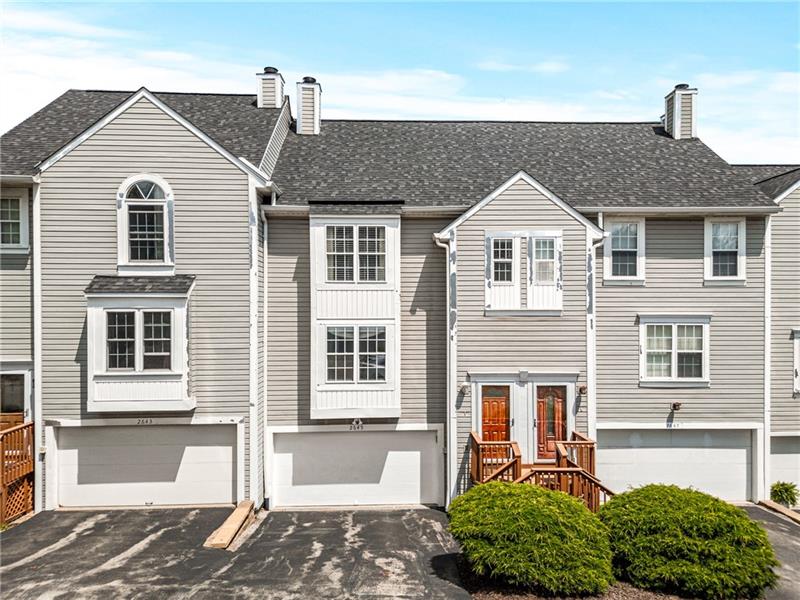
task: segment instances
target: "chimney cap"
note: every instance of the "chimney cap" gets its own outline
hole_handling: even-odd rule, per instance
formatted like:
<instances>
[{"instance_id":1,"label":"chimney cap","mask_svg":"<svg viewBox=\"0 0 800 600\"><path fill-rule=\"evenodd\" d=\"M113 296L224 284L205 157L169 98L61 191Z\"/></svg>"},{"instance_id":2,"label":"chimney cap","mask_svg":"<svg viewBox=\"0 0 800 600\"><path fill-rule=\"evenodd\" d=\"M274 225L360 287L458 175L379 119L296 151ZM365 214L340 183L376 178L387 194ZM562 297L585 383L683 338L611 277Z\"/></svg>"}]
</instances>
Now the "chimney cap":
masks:
<instances>
[{"instance_id":1,"label":"chimney cap","mask_svg":"<svg viewBox=\"0 0 800 600\"><path fill-rule=\"evenodd\" d=\"M311 84L316 83L316 79L314 77L310 76L304 76L302 80L302 84L303 83Z\"/></svg>"},{"instance_id":2,"label":"chimney cap","mask_svg":"<svg viewBox=\"0 0 800 600\"><path fill-rule=\"evenodd\" d=\"M266 74L278 74L279 70L275 67L269 66L265 67L264 66L263 73Z\"/></svg>"},{"instance_id":3,"label":"chimney cap","mask_svg":"<svg viewBox=\"0 0 800 600\"><path fill-rule=\"evenodd\" d=\"M675 89L682 90L689 89L689 84L685 83L680 83L675 85Z\"/></svg>"}]
</instances>

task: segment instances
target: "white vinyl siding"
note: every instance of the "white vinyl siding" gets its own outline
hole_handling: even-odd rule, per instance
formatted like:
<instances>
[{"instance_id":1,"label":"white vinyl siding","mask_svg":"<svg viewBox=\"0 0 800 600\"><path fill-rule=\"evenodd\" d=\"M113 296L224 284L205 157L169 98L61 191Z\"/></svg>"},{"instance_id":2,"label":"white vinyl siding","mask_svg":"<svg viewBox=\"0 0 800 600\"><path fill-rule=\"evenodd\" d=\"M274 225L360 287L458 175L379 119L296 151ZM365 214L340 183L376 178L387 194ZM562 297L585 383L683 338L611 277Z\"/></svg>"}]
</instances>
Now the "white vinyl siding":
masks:
<instances>
[{"instance_id":1,"label":"white vinyl siding","mask_svg":"<svg viewBox=\"0 0 800 600\"><path fill-rule=\"evenodd\" d=\"M604 225L610 236L604 243L604 271L606 275L606 280L611 281L617 280L621 281L644 282L646 264L645 219L606 219Z\"/></svg>"},{"instance_id":2,"label":"white vinyl siding","mask_svg":"<svg viewBox=\"0 0 800 600\"><path fill-rule=\"evenodd\" d=\"M707 218L705 224L705 279L709 281L744 281L746 277L745 271L746 259L746 219L727 219Z\"/></svg>"}]
</instances>

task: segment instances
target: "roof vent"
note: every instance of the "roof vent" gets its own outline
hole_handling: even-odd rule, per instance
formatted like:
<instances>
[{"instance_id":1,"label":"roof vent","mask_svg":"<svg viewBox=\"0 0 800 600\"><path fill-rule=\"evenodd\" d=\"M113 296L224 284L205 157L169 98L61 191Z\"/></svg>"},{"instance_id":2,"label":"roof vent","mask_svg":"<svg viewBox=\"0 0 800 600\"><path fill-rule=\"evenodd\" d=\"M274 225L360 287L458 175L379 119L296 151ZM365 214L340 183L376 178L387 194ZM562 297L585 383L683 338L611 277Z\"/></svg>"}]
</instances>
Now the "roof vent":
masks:
<instances>
[{"instance_id":1,"label":"roof vent","mask_svg":"<svg viewBox=\"0 0 800 600\"><path fill-rule=\"evenodd\" d=\"M258 108L281 108L284 96L284 80L278 69L274 67L268 66L263 69L263 73L258 73L257 104Z\"/></svg>"},{"instance_id":2,"label":"roof vent","mask_svg":"<svg viewBox=\"0 0 800 600\"><path fill-rule=\"evenodd\" d=\"M304 82L302 83L312 84L316 83L316 79L313 77L309 76L305 76L302 81Z\"/></svg>"},{"instance_id":3,"label":"roof vent","mask_svg":"<svg viewBox=\"0 0 800 600\"><path fill-rule=\"evenodd\" d=\"M685 83L680 83L675 85L675 89L680 90L685 90L689 89L689 84Z\"/></svg>"}]
</instances>

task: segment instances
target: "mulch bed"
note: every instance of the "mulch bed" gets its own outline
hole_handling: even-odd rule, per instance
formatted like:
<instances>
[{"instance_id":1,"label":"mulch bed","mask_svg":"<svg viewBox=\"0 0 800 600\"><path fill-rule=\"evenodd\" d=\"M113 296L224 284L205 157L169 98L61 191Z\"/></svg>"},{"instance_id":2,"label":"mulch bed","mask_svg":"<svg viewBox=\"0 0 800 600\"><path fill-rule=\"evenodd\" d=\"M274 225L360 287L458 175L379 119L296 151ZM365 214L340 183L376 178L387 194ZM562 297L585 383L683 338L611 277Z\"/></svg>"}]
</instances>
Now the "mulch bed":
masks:
<instances>
[{"instance_id":1,"label":"mulch bed","mask_svg":"<svg viewBox=\"0 0 800 600\"><path fill-rule=\"evenodd\" d=\"M627 583L619 582L609 588L607 592L599 596L584 597L580 599L574 598L556 598L548 596L542 596L526 590L509 586L476 576L470 570L463 557L459 556L458 561L458 568L462 586L477 600L681 600L677 596L647 591L636 588Z\"/></svg>"}]
</instances>

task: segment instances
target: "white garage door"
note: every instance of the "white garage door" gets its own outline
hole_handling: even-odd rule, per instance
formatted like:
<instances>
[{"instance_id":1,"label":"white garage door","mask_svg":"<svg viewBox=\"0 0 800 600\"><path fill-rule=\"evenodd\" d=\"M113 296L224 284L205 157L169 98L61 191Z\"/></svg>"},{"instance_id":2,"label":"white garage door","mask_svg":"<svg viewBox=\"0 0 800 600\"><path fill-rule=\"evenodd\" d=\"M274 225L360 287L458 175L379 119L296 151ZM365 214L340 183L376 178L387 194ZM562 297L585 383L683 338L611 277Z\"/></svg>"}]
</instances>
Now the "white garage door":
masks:
<instances>
[{"instance_id":1,"label":"white garage door","mask_svg":"<svg viewBox=\"0 0 800 600\"><path fill-rule=\"evenodd\" d=\"M272 502L274 506L364 505L386 504L443 504L443 469L444 457L435 431L361 431L348 432L275 433L274 440Z\"/></svg>"},{"instance_id":2,"label":"white garage door","mask_svg":"<svg viewBox=\"0 0 800 600\"><path fill-rule=\"evenodd\" d=\"M215 425L166 425L162 426L113 426L67 427L58 429L58 476L59 504L63 506L119 506L230 503L235 499L235 426Z\"/></svg>"},{"instance_id":3,"label":"white garage door","mask_svg":"<svg viewBox=\"0 0 800 600\"><path fill-rule=\"evenodd\" d=\"M650 483L664 483L696 488L729 501L743 501L751 498L751 432L747 430L599 430L598 435L598 448L597 467L598 475L605 485L616 492Z\"/></svg>"}]
</instances>

